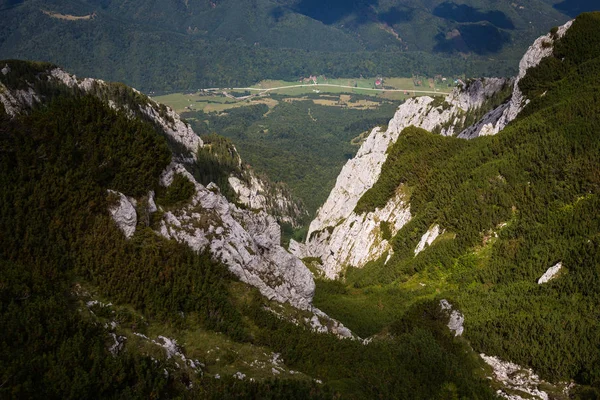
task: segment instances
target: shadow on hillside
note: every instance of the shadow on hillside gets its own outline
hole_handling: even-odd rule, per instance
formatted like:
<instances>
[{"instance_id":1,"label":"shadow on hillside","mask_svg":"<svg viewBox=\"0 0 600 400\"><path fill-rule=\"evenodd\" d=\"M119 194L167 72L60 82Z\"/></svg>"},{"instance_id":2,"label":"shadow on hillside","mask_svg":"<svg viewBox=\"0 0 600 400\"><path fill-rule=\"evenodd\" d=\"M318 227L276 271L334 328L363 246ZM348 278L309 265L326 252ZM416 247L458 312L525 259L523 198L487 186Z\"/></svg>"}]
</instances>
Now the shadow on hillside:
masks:
<instances>
[{"instance_id":1,"label":"shadow on hillside","mask_svg":"<svg viewBox=\"0 0 600 400\"><path fill-rule=\"evenodd\" d=\"M299 4L294 9L298 12L329 25L336 23L349 16L354 16L358 23L362 23L369 20L369 16L372 12L371 6L378 4L378 0L301 0Z\"/></svg>"},{"instance_id":2,"label":"shadow on hillside","mask_svg":"<svg viewBox=\"0 0 600 400\"><path fill-rule=\"evenodd\" d=\"M566 14L571 17L575 17L583 12L600 11L600 2L597 0L563 0L563 1L553 6L557 10Z\"/></svg>"},{"instance_id":3,"label":"shadow on hillside","mask_svg":"<svg viewBox=\"0 0 600 400\"><path fill-rule=\"evenodd\" d=\"M461 24L450 32L440 33L435 37L437 43L434 47L435 52L451 53L455 52L470 53L475 53L481 55L496 53L501 51L504 45L510 42L510 37L507 33L488 23L481 24Z\"/></svg>"},{"instance_id":4,"label":"shadow on hillside","mask_svg":"<svg viewBox=\"0 0 600 400\"><path fill-rule=\"evenodd\" d=\"M515 27L513 23L503 12L495 10L486 12L479 11L479 9L463 4L459 5L451 2L446 2L437 6L433 11L433 15L445 19L462 23L473 23L486 21L495 26L502 29L514 29Z\"/></svg>"}]
</instances>

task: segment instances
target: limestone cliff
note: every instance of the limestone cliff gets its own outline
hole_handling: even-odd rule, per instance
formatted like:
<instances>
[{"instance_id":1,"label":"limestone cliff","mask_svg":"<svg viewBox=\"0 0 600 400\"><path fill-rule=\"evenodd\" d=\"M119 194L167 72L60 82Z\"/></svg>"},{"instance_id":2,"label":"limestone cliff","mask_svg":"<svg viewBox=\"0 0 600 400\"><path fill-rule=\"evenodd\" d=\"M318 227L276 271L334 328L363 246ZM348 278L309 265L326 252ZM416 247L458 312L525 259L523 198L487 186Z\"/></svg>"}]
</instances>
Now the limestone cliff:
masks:
<instances>
[{"instance_id":1,"label":"limestone cliff","mask_svg":"<svg viewBox=\"0 0 600 400\"><path fill-rule=\"evenodd\" d=\"M211 184L206 187L198 183L182 164L172 163L166 170L161 179L163 185L168 186L172 183L174 174L178 173L183 175L194 184L195 192L190 202L183 207L163 213L159 231L161 235L186 243L197 252L208 248L215 257L225 263L240 280L258 288L265 297L281 302L288 302L294 306L303 309L309 309L315 286L311 273L301 261L280 246L280 228L275 219L262 210L257 212L241 209L227 201L216 185Z\"/></svg>"},{"instance_id":2,"label":"limestone cliff","mask_svg":"<svg viewBox=\"0 0 600 400\"><path fill-rule=\"evenodd\" d=\"M382 232L382 222L390 227L391 237L411 219L410 207L401 189L383 208L367 214L356 214L354 210L359 200L380 176L382 166L386 159L388 147L396 141L403 129L411 125L447 136L457 136L461 138L470 138L497 133L513 120L527 103L518 86L518 82L525 76L527 69L538 64L545 57L552 54L552 42L563 35L570 26L571 21L558 29L555 35L549 34L541 37L529 48L520 63L519 75L512 79L490 78L472 80L456 88L444 99L425 96L408 100L400 106L385 131L376 127L362 145L354 158L348 161L337 178L336 185L310 225L306 243L291 242L290 250L300 257L316 257L321 259L321 267L327 277L334 278L347 266L362 267L368 262L379 258L387 252L389 256L393 250Z\"/></svg>"},{"instance_id":3,"label":"limestone cliff","mask_svg":"<svg viewBox=\"0 0 600 400\"><path fill-rule=\"evenodd\" d=\"M391 246L383 236L381 221L388 223L392 237L410 218L410 209L402 190L383 208L367 214L358 215L353 211L359 199L377 180L387 156L387 148L396 141L403 129L411 125L431 130L446 124L439 132L444 135L454 135L456 126L464 121L467 112L480 108L490 99L508 84L510 80L497 78L474 80L468 86L457 88L442 101L426 96L410 99L400 106L385 131L375 128L359 149L356 156L346 163L336 181L336 185L310 225L306 244L291 243L290 250L300 257L317 257L321 259L323 270L328 277L334 278L347 266L361 267L369 261L376 259L385 253L391 254Z\"/></svg>"},{"instance_id":4,"label":"limestone cliff","mask_svg":"<svg viewBox=\"0 0 600 400\"><path fill-rule=\"evenodd\" d=\"M519 81L526 75L527 70L538 65L542 59L552 54L554 41L564 36L569 27L572 25L573 21L570 21L558 28L556 34L549 33L538 38L529 48L519 63L519 73L514 82L510 101L492 110L488 113L479 121L475 124L461 132L458 137L470 139L477 136L495 134L502 130L507 124L515 119L523 108L529 101L523 95L519 87Z\"/></svg>"}]
</instances>

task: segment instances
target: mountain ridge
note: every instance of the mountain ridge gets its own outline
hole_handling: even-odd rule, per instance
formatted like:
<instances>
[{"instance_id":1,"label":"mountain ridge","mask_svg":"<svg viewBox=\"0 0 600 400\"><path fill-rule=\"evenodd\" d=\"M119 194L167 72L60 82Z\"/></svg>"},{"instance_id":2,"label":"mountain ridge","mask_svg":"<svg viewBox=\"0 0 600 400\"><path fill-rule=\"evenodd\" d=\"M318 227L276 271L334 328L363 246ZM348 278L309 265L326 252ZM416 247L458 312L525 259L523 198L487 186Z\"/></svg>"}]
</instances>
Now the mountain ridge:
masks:
<instances>
[{"instance_id":1,"label":"mountain ridge","mask_svg":"<svg viewBox=\"0 0 600 400\"><path fill-rule=\"evenodd\" d=\"M406 122L396 129L392 120L387 132L374 130L355 160L349 161L319 218L315 220L305 245L295 243L289 248L301 257L310 257L314 265L327 279L318 280L315 304L363 336L385 331L385 322L373 327L373 321L390 320L408 304L444 296L464 314L464 334L477 351L532 368L542 378L554 382L566 379L597 387L597 370L588 357L597 357L594 336L582 332L595 332L594 318L585 310L598 304L596 283L600 273L597 248L598 217L592 210L598 201L597 168L598 127L597 76L600 53L598 45L598 13L586 14L536 40L525 55L518 81L512 81L511 95L486 111L473 114L484 119L482 123L466 114L449 115L446 122L438 117L454 106L429 98L414 99L400 106L395 119ZM492 135L465 135L473 140L442 136L455 124L462 126L461 118L475 125L478 131ZM358 158L372 155L366 149L375 149L384 160L371 179L359 178L367 168ZM380 211L401 204L411 218L389 218ZM465 83L466 90L485 87L485 80ZM549 271L559 271L549 282L544 278ZM354 201L347 208L330 204L345 204L348 197ZM502 389L504 398L511 395L510 387Z\"/></svg>"},{"instance_id":2,"label":"mountain ridge","mask_svg":"<svg viewBox=\"0 0 600 400\"><path fill-rule=\"evenodd\" d=\"M6 21L0 32L0 58L25 58L55 62L79 74L124 82L145 91L195 90L208 87L240 87L266 79L294 80L315 74L335 77L436 75L505 76L513 74L524 47L540 33L567 20L567 16L544 2L538 1L523 6L472 0L459 4L438 0L433 2L377 1L368 4L333 2L343 11L340 20L329 24L319 21L319 12L326 14L334 8L305 1L242 1L191 2L134 3L119 1L99 2L83 1L36 1L16 2L3 11ZM84 21L53 18L39 10L76 15L95 15L94 19ZM497 41L480 41L486 34L497 35ZM493 43L501 43L500 48L486 48ZM100 61L107 57L114 61L108 64Z\"/></svg>"}]
</instances>

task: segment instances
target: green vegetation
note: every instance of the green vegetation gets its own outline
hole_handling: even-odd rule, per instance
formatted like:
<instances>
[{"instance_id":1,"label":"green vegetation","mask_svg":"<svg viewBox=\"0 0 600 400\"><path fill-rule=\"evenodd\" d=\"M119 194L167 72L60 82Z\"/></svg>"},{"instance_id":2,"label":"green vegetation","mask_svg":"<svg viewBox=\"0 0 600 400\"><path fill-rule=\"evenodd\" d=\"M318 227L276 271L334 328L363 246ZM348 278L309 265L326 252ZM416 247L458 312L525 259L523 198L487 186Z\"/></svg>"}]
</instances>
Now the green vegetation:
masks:
<instances>
[{"instance_id":1,"label":"green vegetation","mask_svg":"<svg viewBox=\"0 0 600 400\"><path fill-rule=\"evenodd\" d=\"M279 101L278 105L271 109L263 104L253 105L227 110L226 114L195 112L183 113L198 134L216 133L230 139L236 146L243 160L251 165L257 172L265 174L274 182L285 182L294 196L303 202L311 215L325 200L345 162L355 154L357 146L351 144L352 139L380 124L387 123L395 111L396 103L370 98L380 106L367 110L337 108L316 104L311 100L305 98L286 102L287 97L272 95L271 97Z\"/></svg>"},{"instance_id":2,"label":"green vegetation","mask_svg":"<svg viewBox=\"0 0 600 400\"><path fill-rule=\"evenodd\" d=\"M159 190L158 177L172 159L168 143L151 124L114 110L96 97L45 87L55 95L29 113L12 119L0 111L0 310L0 396L10 398L277 398L419 399L446 398L491 399L496 397L474 349L531 367L545 379L556 382L573 379L584 386L575 396L594 399L600 391L600 344L598 312L600 301L600 145L600 40L600 14L582 15L554 50L562 68L551 58L543 61L521 86L531 101L517 120L496 136L461 142L409 127L392 147L379 181L356 206L364 212L386 201L401 184L410 192L412 220L391 239L394 253L386 265L385 256L360 270L349 268L343 282L319 281L314 303L364 337L375 335L370 344L314 332L286 320L286 316L302 322L309 314L274 305L234 278L224 266L184 246L156 235L141 217L134 236L127 241L106 212L114 199L107 192L108 188L141 198L151 190ZM184 338L185 350L206 362L206 376L178 367L147 346L133 332ZM280 353L287 367L302 372L298 378L271 379L262 371L256 381L233 379L230 372L262 350ZM456 338L447 328L448 315L437 306L444 297L465 313L465 338ZM180 175L174 189L156 197L159 205L186 201L191 191ZM104 324L114 320L129 339L116 357L107 350L113 342ZM241 137L263 120L264 106L234 119ZM276 117L298 111L279 106L270 110L275 119L255 134L286 138ZM294 121L303 124L328 117L327 111L306 100L288 104L306 111L307 117ZM447 231L416 257L413 251L422 234L435 223ZM215 137L208 139L214 163L234 164L227 156L231 144ZM564 265L559 277L540 286L536 282L546 269L559 261ZM117 303L114 309L85 304L84 287L100 299ZM225 346L217 359L200 352L202 340ZM210 125L228 116L207 115ZM201 160L191 171L196 175L205 170ZM345 114L350 123L360 124L350 112ZM384 235L392 235L385 223L379 226ZM217 371L227 371L228 375L215 380ZM37 67L21 65L25 74ZM327 143L324 131L318 145Z\"/></svg>"},{"instance_id":3,"label":"green vegetation","mask_svg":"<svg viewBox=\"0 0 600 400\"><path fill-rule=\"evenodd\" d=\"M600 220L597 210L600 205L600 96L600 40L600 14L585 14L579 17L563 39L555 47L554 56L546 59L523 79L521 87L531 101L516 120L496 136L465 141L437 136L417 128L407 128L390 150L379 180L359 201L356 211L365 212L385 204L400 184L411 189L411 219L391 241L395 255L384 265L385 256L361 269L348 269L345 284L319 283L315 303L325 311L343 320L352 329L363 334L374 334L391 325L413 305L424 299L446 297L465 313L465 335L476 350L531 367L545 379L555 382L572 379L591 388L583 390L597 395L600 390L600 341L597 308L600 303ZM416 257L413 251L422 235L435 223L447 231ZM560 276L546 284L537 285L538 278L558 261L564 264Z\"/></svg>"},{"instance_id":4,"label":"green vegetation","mask_svg":"<svg viewBox=\"0 0 600 400\"><path fill-rule=\"evenodd\" d=\"M194 184L182 174L176 173L170 186L164 189L159 186L159 190L156 201L160 204L167 207L178 205L186 202L191 199L191 198L195 192Z\"/></svg>"},{"instance_id":5,"label":"green vegetation","mask_svg":"<svg viewBox=\"0 0 600 400\"><path fill-rule=\"evenodd\" d=\"M194 173L197 180L205 186L212 182L216 184L227 198L231 201L235 201L237 196L231 187L228 181L229 176L233 174L237 175L241 173L239 163L239 157L232 143L227 139L217 135L214 134L202 136L205 146L198 150L198 156Z\"/></svg>"},{"instance_id":6,"label":"green vegetation","mask_svg":"<svg viewBox=\"0 0 600 400\"><path fill-rule=\"evenodd\" d=\"M382 1L340 2L325 7L310 0L255 1L177 2L148 3L141 1L73 1L62 3L32 0L4 2L0 5L4 21L0 29L0 58L25 58L56 63L80 75L124 82L146 92L194 90L215 87L244 87L265 79L296 81L302 77L323 74L328 77L391 76L409 77L415 74L427 75L514 76L518 61L526 48L539 34L569 18L546 2L537 2L521 9L509 3L472 0L459 4L443 0L403 2ZM94 16L86 20L56 18L57 14L75 16ZM341 12L336 16L324 19L322 14Z\"/></svg>"},{"instance_id":7,"label":"green vegetation","mask_svg":"<svg viewBox=\"0 0 600 400\"><path fill-rule=\"evenodd\" d=\"M174 186L161 193L158 178L172 158L165 138L158 134L155 126L114 110L96 97L75 92L58 95L26 114L12 119L5 113L0 113L0 241L0 321L3 331L0 348L0 396L10 398L344 398L400 398L425 399L452 396L491 399L494 395L480 371L481 363L463 340L455 340L444 326L444 315L427 313L424 320L409 320L394 332L395 338L375 342L367 346L355 340L340 340L332 335L312 333L308 328L281 319L267 310L274 306L252 289L234 280L227 268L175 241L165 239L148 228L149 220L140 217L134 237L127 240L106 212L115 200L109 189L142 198L155 189L158 205L176 204L188 200L191 188L182 175L176 176ZM287 367L302 372L296 377L288 372L279 379L262 371L255 381L233 379L231 370L242 366L241 357L259 357L260 350L280 353ZM166 334L180 339L188 355L203 360L206 377L176 363L135 333L157 336ZM117 355L110 353L115 334L127 337ZM308 314L281 307L284 313L301 322ZM214 343L207 350L219 349L217 359L201 351L208 342ZM227 141L213 140L208 148L228 149ZM252 370L252 358L246 358L245 368ZM229 374L215 380L218 371Z\"/></svg>"}]
</instances>

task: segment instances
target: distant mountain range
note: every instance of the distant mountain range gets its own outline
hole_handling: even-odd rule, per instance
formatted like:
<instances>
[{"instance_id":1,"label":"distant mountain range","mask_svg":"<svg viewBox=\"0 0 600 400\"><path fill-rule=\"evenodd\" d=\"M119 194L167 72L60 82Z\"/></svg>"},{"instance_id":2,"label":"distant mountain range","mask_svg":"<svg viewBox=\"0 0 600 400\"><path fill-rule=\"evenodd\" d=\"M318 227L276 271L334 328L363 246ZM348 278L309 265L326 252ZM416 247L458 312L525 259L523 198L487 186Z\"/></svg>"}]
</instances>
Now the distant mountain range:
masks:
<instances>
[{"instance_id":1,"label":"distant mountain range","mask_svg":"<svg viewBox=\"0 0 600 400\"><path fill-rule=\"evenodd\" d=\"M0 57L43 60L59 64L79 74L124 82L146 91L188 90L202 87L243 85L267 78L290 79L316 74L341 77L386 75L409 76L414 73L426 74L511 75L515 72L519 57L533 39L552 27L563 23L573 14L600 8L590 0L545 0L504 2L479 0L470 0L458 3L438 0L199 0L135 1L115 0L1 0L0 5Z\"/></svg>"}]
</instances>

